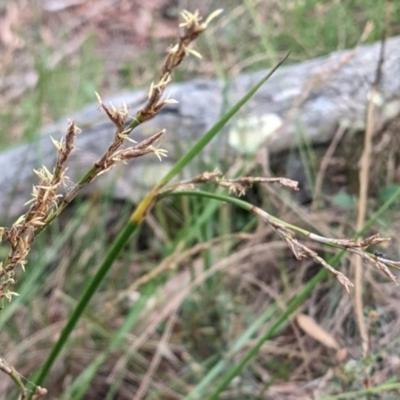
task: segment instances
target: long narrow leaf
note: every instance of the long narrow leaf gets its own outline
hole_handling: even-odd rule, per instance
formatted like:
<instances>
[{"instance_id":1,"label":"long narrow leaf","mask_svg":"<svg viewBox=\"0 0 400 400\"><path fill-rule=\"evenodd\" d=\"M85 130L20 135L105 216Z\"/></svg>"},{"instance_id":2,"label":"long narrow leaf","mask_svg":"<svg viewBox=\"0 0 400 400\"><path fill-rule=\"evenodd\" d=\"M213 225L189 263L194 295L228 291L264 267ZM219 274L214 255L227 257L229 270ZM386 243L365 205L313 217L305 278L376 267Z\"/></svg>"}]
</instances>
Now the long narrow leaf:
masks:
<instances>
[{"instance_id":1,"label":"long narrow leaf","mask_svg":"<svg viewBox=\"0 0 400 400\"><path fill-rule=\"evenodd\" d=\"M288 53L281 62L279 62L275 67L270 70L268 74L264 77L252 88L248 91L246 95L233 106L210 130L198 140L196 144L186 153L182 156L167 174L163 178L160 183L162 187L169 182L174 177L181 172L184 167L205 148L205 147L217 134L226 124L239 110L258 90L287 59L289 55Z\"/></svg>"},{"instance_id":2,"label":"long narrow leaf","mask_svg":"<svg viewBox=\"0 0 400 400\"><path fill-rule=\"evenodd\" d=\"M283 327L297 308L305 301L316 286L327 274L327 269L321 269L305 286L301 292L290 300L287 308L279 317L266 333L261 337L242 359L240 362L231 368L220 381L216 388L206 400L215 400L219 398L222 392L236 376L238 376L246 365L255 357L264 343L274 337L279 330ZM183 191L168 194L174 196L180 196L184 195L199 196L229 202L246 210L251 211L251 204L229 196L199 191ZM364 226L363 229L356 233L355 238L361 236L400 196L400 188L387 201L367 222ZM202 382L188 395L187 399L196 399L205 397L199 397L205 387ZM327 262L333 266L339 262L345 251L341 250ZM210 384L211 380L217 375L216 370L212 375L207 377L207 383Z\"/></svg>"},{"instance_id":3,"label":"long narrow leaf","mask_svg":"<svg viewBox=\"0 0 400 400\"><path fill-rule=\"evenodd\" d=\"M256 92L269 78L286 59L288 55L275 67L252 88L248 91L246 95L241 99L203 136L197 141L194 145L173 167L164 177L148 194L139 204L131 216L128 222L110 247L110 249L99 269L86 288L74 311L70 317L57 342L50 353L37 378L33 378L35 385L42 385L55 361L64 347L69 337L82 315L89 302L98 289L100 285L116 259L128 241L130 237L144 219L147 213L153 206L156 199L158 189L165 185L175 176L197 155L201 152L204 148L220 131L224 126Z\"/></svg>"},{"instance_id":4,"label":"long narrow leaf","mask_svg":"<svg viewBox=\"0 0 400 400\"><path fill-rule=\"evenodd\" d=\"M266 333L262 336L237 365L231 368L222 379L217 387L207 400L215 400L219 398L221 393L235 377L239 375L243 369L248 363L258 352L264 343L273 337L278 332L293 313L308 297L309 295L316 286L327 274L327 270L321 269L306 285L302 291L290 301L288 307ZM356 238L362 235L387 209L400 195L400 190L397 190L388 200L369 220L364 226L362 230L355 235ZM329 260L328 263L333 266L339 262L345 251L341 251Z\"/></svg>"}]
</instances>

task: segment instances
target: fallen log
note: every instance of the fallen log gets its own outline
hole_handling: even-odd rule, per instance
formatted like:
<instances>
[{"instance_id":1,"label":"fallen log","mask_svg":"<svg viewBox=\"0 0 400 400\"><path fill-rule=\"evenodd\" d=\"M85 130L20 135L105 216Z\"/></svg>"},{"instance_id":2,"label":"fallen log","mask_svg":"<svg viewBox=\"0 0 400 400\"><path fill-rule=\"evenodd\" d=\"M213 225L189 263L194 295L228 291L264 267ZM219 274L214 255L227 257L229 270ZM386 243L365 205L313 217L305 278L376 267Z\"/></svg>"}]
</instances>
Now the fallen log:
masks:
<instances>
[{"instance_id":1,"label":"fallen log","mask_svg":"<svg viewBox=\"0 0 400 400\"><path fill-rule=\"evenodd\" d=\"M381 43L356 47L352 50L336 52L322 58L280 68L251 100L209 148L204 159L215 157L211 169L218 167L231 156L255 151L264 145L272 155L296 145L297 138L304 137L314 143L328 142L341 124L351 130L359 130L365 128L365 116L369 93L376 74ZM186 83L172 84L170 88L171 97L179 101L164 108L156 118L138 127L133 133L133 139L137 140L150 135L163 128L167 128L167 134L160 147L169 150L169 157L161 163L155 156L146 156L108 173L87 189L109 190L112 185L114 197L137 201L144 193L144 188L151 186L192 143L216 122L218 118L246 92L266 71L238 76L229 82L197 79ZM0 218L5 221L20 215L36 180L33 170L41 165L52 166L55 160L56 152L49 136L59 140L66 130L68 121L64 120L43 129L35 142L19 145L0 154ZM78 137L75 152L68 165L68 175L74 182L102 155L111 141L114 129L110 121L99 110L94 104L69 117L83 130ZM373 100L379 112L377 123L384 124L400 113L400 37L392 37L386 42L378 95ZM139 90L118 95L103 101L117 105L125 102L133 113L143 104L147 90Z\"/></svg>"}]
</instances>

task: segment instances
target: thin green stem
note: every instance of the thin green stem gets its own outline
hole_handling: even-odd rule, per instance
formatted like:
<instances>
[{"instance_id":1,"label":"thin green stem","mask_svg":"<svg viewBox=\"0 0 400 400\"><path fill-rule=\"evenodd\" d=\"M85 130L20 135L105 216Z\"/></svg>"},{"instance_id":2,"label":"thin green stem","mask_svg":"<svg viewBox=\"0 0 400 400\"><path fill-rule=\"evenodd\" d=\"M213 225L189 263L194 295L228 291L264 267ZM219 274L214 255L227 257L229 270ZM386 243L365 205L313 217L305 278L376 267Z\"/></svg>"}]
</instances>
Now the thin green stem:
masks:
<instances>
[{"instance_id":1,"label":"thin green stem","mask_svg":"<svg viewBox=\"0 0 400 400\"><path fill-rule=\"evenodd\" d=\"M240 361L225 374L214 391L206 400L217 400L222 392L236 376L240 374L243 369L258 352L264 343L271 338L278 332L293 313L304 301L309 295L315 287L327 274L327 269L321 269L305 286L299 294L292 298L285 310L271 327L256 343ZM167 195L177 196L184 195L199 196L231 203L249 211L253 209L252 205L236 198L224 195L199 191L183 191L170 193ZM355 234L355 239L362 235L393 203L400 195L400 188L387 201L369 220L360 231ZM334 265L338 263L345 252L344 249L329 260L329 265ZM275 219L281 223L285 222Z\"/></svg>"},{"instance_id":2,"label":"thin green stem","mask_svg":"<svg viewBox=\"0 0 400 400\"><path fill-rule=\"evenodd\" d=\"M166 184L186 166L195 156L199 154L210 141L220 132L222 128L229 120L256 92L286 59L287 57L283 60L264 77L241 99L202 137L193 146L173 167L164 177L143 199L132 214L128 222L113 243L98 271L85 290L75 309L62 332L60 337L42 368L37 379L33 379L37 385L41 385L44 381L57 357L66 343L75 326L81 317L92 296L95 294L100 284L110 269L113 263L129 239L131 235L143 221L146 215L151 209L157 199L159 189Z\"/></svg>"},{"instance_id":3,"label":"thin green stem","mask_svg":"<svg viewBox=\"0 0 400 400\"><path fill-rule=\"evenodd\" d=\"M220 394L228 385L243 369L252 358L256 355L263 344L275 335L285 322L296 309L308 296L315 287L327 274L327 270L321 269L306 285L300 294L294 297L290 302L286 310L277 320L267 332L260 338L252 349L245 355L243 359L224 376L217 387L212 394L207 400L213 400L218 399ZM384 211L399 197L400 190L396 197L392 196L385 205L381 207L355 236L356 238L363 234ZM343 249L342 251L334 256L329 262L330 265L335 265L341 258L345 252Z\"/></svg>"},{"instance_id":4,"label":"thin green stem","mask_svg":"<svg viewBox=\"0 0 400 400\"><path fill-rule=\"evenodd\" d=\"M374 394L378 394L382 395L386 392L392 391L392 392L396 391L397 397L399 393L400 389L400 382L387 382L380 385L372 388L349 392L336 395L328 396L324 396L319 399L322 400L338 400L349 399L347 400L356 399L361 399L363 395Z\"/></svg>"},{"instance_id":5,"label":"thin green stem","mask_svg":"<svg viewBox=\"0 0 400 400\"><path fill-rule=\"evenodd\" d=\"M186 153L182 156L160 182L160 187L164 186L174 177L179 174L184 167L196 156L201 152L201 151L216 135L225 125L239 110L258 90L287 59L289 55L288 53L282 61L281 61L253 87L248 91L246 95L233 106L210 130L198 140L196 144Z\"/></svg>"},{"instance_id":6,"label":"thin green stem","mask_svg":"<svg viewBox=\"0 0 400 400\"><path fill-rule=\"evenodd\" d=\"M267 332L258 339L256 343L240 361L240 362L230 369L226 375L221 380L212 394L206 400L215 400L219 399L221 393L236 376L240 373L250 360L257 354L264 343L275 335L281 327L281 325L285 323L293 312L298 308L309 295L317 284L326 276L327 272L325 269L321 269L306 285L300 294L294 297L289 303L287 308L279 317ZM339 254L335 256L333 261L339 261L340 256Z\"/></svg>"},{"instance_id":7,"label":"thin green stem","mask_svg":"<svg viewBox=\"0 0 400 400\"><path fill-rule=\"evenodd\" d=\"M252 204L235 197L230 196L211 192L207 192L199 190L181 190L183 191L169 192L162 195L162 197L169 196L195 196L208 198L232 204L252 213L261 218L263 218L263 215L267 216L268 220L277 224L284 226L289 229L293 231L301 234L310 238L311 232L307 230L292 224L286 222L272 215L265 212L261 209L252 205ZM334 243L327 241L323 243L329 246L340 249L345 249L345 247Z\"/></svg>"},{"instance_id":8,"label":"thin green stem","mask_svg":"<svg viewBox=\"0 0 400 400\"><path fill-rule=\"evenodd\" d=\"M105 258L98 271L86 288L77 306L70 317L59 338L42 368L37 379L33 379L36 385L42 385L54 362L66 343L75 326L81 317L90 300L99 287L101 283L117 257L127 242L132 233L137 229L137 225L131 222L128 222L113 243L110 248Z\"/></svg>"}]
</instances>

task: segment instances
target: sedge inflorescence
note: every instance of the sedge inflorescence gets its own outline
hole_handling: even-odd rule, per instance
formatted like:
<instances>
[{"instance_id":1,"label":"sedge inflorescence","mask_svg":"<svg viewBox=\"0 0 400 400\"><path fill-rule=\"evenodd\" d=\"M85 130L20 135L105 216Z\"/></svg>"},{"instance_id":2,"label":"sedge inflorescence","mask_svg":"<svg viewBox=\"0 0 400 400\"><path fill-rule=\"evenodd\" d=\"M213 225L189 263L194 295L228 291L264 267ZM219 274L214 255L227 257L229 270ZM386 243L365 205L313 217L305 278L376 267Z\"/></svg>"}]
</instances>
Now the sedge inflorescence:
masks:
<instances>
[{"instance_id":1,"label":"sedge inflorescence","mask_svg":"<svg viewBox=\"0 0 400 400\"><path fill-rule=\"evenodd\" d=\"M204 22L197 11L193 13L186 11L182 12L183 21L180 25L182 30L177 44L167 49L167 56L161 67L161 72L158 82L150 85L147 100L142 108L132 117L129 113L128 107L124 104L118 107L104 105L100 96L96 93L100 108L115 126L114 138L108 149L84 176L76 183L71 183L66 174L67 170L66 163L73 149L76 136L80 131L74 122L70 122L65 138L60 141L52 140L58 154L56 163L52 171L45 166L35 171L40 181L33 187L32 199L27 202L31 205L26 213L20 217L9 228L5 227L0 228L0 240L9 245L9 251L6 260L0 263L0 300L5 298L9 300L18 293L11 290L12 286L16 283L15 270L20 266L24 271L31 245L37 235L55 219L75 197L82 188L112 168L119 163L124 163L136 158L151 154L157 156L160 160L167 155L167 151L159 148L156 144L166 131L161 130L153 135L137 143L129 136L138 125L155 117L165 105L176 102L175 100L164 96L166 88L171 81L171 75L173 71L183 60L189 54L200 56L196 51L190 48L190 44L205 30L212 19L219 15L222 10L216 10ZM61 194L61 185L65 194Z\"/></svg>"}]
</instances>

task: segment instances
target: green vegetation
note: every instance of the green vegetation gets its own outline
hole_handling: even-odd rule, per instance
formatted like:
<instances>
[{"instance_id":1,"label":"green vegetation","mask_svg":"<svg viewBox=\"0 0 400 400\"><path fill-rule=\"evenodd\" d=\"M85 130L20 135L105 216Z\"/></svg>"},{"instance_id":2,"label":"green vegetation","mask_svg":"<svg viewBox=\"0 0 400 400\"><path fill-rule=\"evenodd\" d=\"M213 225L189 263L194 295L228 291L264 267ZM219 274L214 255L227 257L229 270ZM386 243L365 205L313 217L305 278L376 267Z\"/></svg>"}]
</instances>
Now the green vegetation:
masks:
<instances>
[{"instance_id":1,"label":"green vegetation","mask_svg":"<svg viewBox=\"0 0 400 400\"><path fill-rule=\"evenodd\" d=\"M358 232L354 229L359 194L336 194L321 209L309 210L294 203L290 189L271 187L252 196L260 210L222 190L213 179L206 180L205 192L175 192L165 196L159 193L194 157L201 157L201 150L245 102L256 92L258 85L225 115L171 170L132 213L132 206L93 196L78 198L33 242L25 274L18 272L17 296L9 303L5 300L0 315L0 356L22 374L21 383L2 374L0 381L9 380L13 385L4 386L4 398L18 398L16 383L26 387L32 395L35 383L47 387L54 397L62 399L130 398L163 399L263 399L267 394L281 399L287 393L298 395L305 385L322 378L311 390L322 399L395 399L400 392L396 327L397 289L384 275L369 271L363 292L365 318L370 348L363 353L351 296L346 294L340 283L311 257L298 261L287 247L293 246L289 232L295 232L299 240L311 232L337 238L367 236L373 231L396 239L400 185L381 179L382 171L371 177L377 181L376 197L369 199L366 222ZM291 50L290 62L305 60L380 38L384 25L390 34L400 33L400 3L369 0L347 1L288 0L280 2L248 0L228 3L228 9L200 36L197 47L205 60L184 62L174 79L188 79L199 74L217 75L221 78L276 65ZM96 35L90 35L75 55L50 67L51 49L41 45L32 48L37 83L0 114L3 147L33 138L45 122L57 120L93 100L93 92L115 91L115 80L125 90L128 83L141 88L157 75L161 57L156 44L138 54L137 64L123 63L113 84L104 61L96 54ZM310 246L332 266L352 278L344 251L350 244L323 246L319 242ZM298 313L310 315L325 332L341 343L330 348L318 335L299 327ZM314 185L319 161L308 143L300 147L302 162L306 162L310 183ZM152 217L150 225L141 223L149 211ZM384 5L390 7L390 20L385 19ZM390 259L399 259L399 251L391 250ZM8 253L1 247L2 260ZM340 213L332 217L331 207Z\"/></svg>"}]
</instances>

